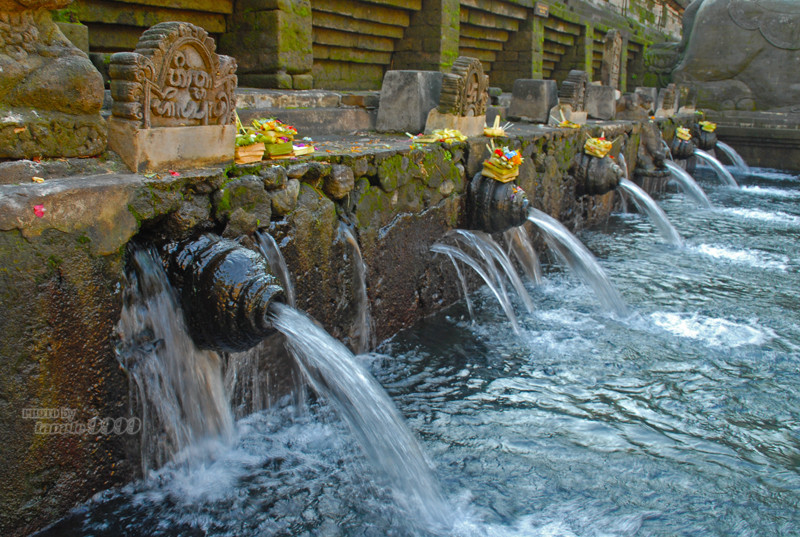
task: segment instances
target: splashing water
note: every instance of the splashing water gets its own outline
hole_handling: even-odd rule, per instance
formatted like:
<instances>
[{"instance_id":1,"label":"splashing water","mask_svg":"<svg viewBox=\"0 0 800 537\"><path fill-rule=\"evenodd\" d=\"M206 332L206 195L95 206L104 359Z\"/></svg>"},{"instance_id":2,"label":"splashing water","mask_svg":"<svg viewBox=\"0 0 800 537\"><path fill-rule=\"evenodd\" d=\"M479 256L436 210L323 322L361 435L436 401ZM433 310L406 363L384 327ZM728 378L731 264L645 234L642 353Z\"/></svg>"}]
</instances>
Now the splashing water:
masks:
<instances>
[{"instance_id":1,"label":"splashing water","mask_svg":"<svg viewBox=\"0 0 800 537\"><path fill-rule=\"evenodd\" d=\"M267 260L272 271L275 272L283 288L286 299L286 303L293 307L295 306L295 295L294 288L287 265L279 247L275 240L270 234L259 231L255 232L256 242L261 253Z\"/></svg>"},{"instance_id":2,"label":"splashing water","mask_svg":"<svg viewBox=\"0 0 800 537\"><path fill-rule=\"evenodd\" d=\"M558 221L538 209L532 209L529 213L529 220L535 224L542 232L549 247L559 256L562 261L574 271L577 276L593 290L604 307L622 317L628 316L628 309L624 301L590 251Z\"/></svg>"},{"instance_id":3,"label":"splashing water","mask_svg":"<svg viewBox=\"0 0 800 537\"><path fill-rule=\"evenodd\" d=\"M662 236L668 243L677 246L682 246L683 242L680 235L671 223L664 212L650 196L636 184L627 179L622 179L620 183L619 187L631 195L635 205L643 212L647 214Z\"/></svg>"},{"instance_id":4,"label":"splashing water","mask_svg":"<svg viewBox=\"0 0 800 537\"><path fill-rule=\"evenodd\" d=\"M694 154L696 156L708 163L722 181L729 186L738 187L739 185L727 169L722 165L720 161L710 154L700 149L695 149Z\"/></svg>"},{"instance_id":5,"label":"splashing water","mask_svg":"<svg viewBox=\"0 0 800 537\"><path fill-rule=\"evenodd\" d=\"M360 365L349 350L300 312L285 305L276 304L271 307L272 322L277 329L287 337L287 345L300 364L305 376L314 389L333 405L345 419L377 472L386 478L396 500L413 517L418 517L424 529L443 533L453 526L449 509L431 472L420 446L387 394L367 370Z\"/></svg>"},{"instance_id":6,"label":"splashing water","mask_svg":"<svg viewBox=\"0 0 800 537\"><path fill-rule=\"evenodd\" d=\"M684 170L673 161L665 161L665 165L670 172L673 178L679 185L684 193L702 206L707 208L711 208L712 204L705 193L690 174Z\"/></svg>"},{"instance_id":7,"label":"splashing water","mask_svg":"<svg viewBox=\"0 0 800 537\"><path fill-rule=\"evenodd\" d=\"M141 454L143 473L159 468L172 459L185 460L193 458L196 450L205 448L204 441L225 442L230 439L233 428L233 418L224 389L220 356L215 352L198 349L187 332L184 318L157 253L152 249L136 249L131 254L131 268L126 275L127 280L122 313L116 330L120 340L117 351L119 361L130 376L142 419Z\"/></svg>"}]
</instances>

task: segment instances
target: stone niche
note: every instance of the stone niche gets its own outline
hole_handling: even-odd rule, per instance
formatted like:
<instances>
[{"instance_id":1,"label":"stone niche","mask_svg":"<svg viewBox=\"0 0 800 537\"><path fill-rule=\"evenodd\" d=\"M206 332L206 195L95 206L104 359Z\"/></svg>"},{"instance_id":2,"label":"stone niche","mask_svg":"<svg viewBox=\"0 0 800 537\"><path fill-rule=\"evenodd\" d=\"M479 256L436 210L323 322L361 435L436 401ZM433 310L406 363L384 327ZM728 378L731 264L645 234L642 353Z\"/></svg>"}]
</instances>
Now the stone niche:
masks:
<instances>
[{"instance_id":1,"label":"stone niche","mask_svg":"<svg viewBox=\"0 0 800 537\"><path fill-rule=\"evenodd\" d=\"M134 52L112 54L109 70L113 103L112 116L109 120L109 147L117 153L133 172L152 172L175 168L195 167L233 162L235 146L235 113L236 63L233 58L216 54L214 40L201 28L185 22L166 22L155 25L143 33Z\"/></svg>"},{"instance_id":2,"label":"stone niche","mask_svg":"<svg viewBox=\"0 0 800 537\"><path fill-rule=\"evenodd\" d=\"M62 33L52 19L50 10L66 7L72 0L0 0L0 141L0 158L65 157L96 156L106 148L106 126L100 114L103 100L103 82L100 74L91 63L86 54L74 46Z\"/></svg>"}]
</instances>

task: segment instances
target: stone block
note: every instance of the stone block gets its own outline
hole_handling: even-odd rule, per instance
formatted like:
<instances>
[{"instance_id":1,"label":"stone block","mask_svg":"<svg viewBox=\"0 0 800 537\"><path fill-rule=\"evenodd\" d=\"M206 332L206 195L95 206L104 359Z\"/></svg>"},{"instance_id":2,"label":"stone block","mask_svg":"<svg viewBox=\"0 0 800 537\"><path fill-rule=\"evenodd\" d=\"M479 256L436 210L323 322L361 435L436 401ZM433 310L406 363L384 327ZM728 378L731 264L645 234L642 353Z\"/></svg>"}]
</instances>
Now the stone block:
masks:
<instances>
[{"instance_id":1,"label":"stone block","mask_svg":"<svg viewBox=\"0 0 800 537\"><path fill-rule=\"evenodd\" d=\"M298 10L287 12L279 9L241 13L237 13L230 17L227 32L221 35L219 45L220 51L237 58L240 73L269 73L275 71L284 71L290 74L305 74L311 70L313 63L310 11Z\"/></svg>"},{"instance_id":2,"label":"stone block","mask_svg":"<svg viewBox=\"0 0 800 537\"><path fill-rule=\"evenodd\" d=\"M438 129L452 129L460 131L464 135L470 137L482 135L486 120L486 116L459 116L452 114L444 114L435 108L430 111L426 121L424 132L429 134Z\"/></svg>"},{"instance_id":3,"label":"stone block","mask_svg":"<svg viewBox=\"0 0 800 537\"><path fill-rule=\"evenodd\" d=\"M244 87L261 88L286 89L292 89L293 83L293 76L285 73L264 74L262 73L250 73L248 74L240 74L238 77L239 84Z\"/></svg>"},{"instance_id":4,"label":"stone block","mask_svg":"<svg viewBox=\"0 0 800 537\"><path fill-rule=\"evenodd\" d=\"M144 129L137 127L135 123L112 117L109 121L109 148L119 154L125 164L134 172L163 172L173 168L189 168L232 163L234 158L235 137L236 129L235 125L214 125L179 127L163 127Z\"/></svg>"},{"instance_id":5,"label":"stone block","mask_svg":"<svg viewBox=\"0 0 800 537\"><path fill-rule=\"evenodd\" d=\"M55 22L61 32L75 47L87 54L89 54L89 38L88 27L82 24L66 22Z\"/></svg>"},{"instance_id":6,"label":"stone block","mask_svg":"<svg viewBox=\"0 0 800 537\"><path fill-rule=\"evenodd\" d=\"M442 73L431 71L410 71L388 71L384 77L382 87L376 128L380 132L409 132L415 134L423 131L430 111L438 106L442 83Z\"/></svg>"},{"instance_id":7,"label":"stone block","mask_svg":"<svg viewBox=\"0 0 800 537\"><path fill-rule=\"evenodd\" d=\"M308 90L313 88L313 76L310 74L296 74L292 76L292 85L293 89L298 90Z\"/></svg>"},{"instance_id":8,"label":"stone block","mask_svg":"<svg viewBox=\"0 0 800 537\"><path fill-rule=\"evenodd\" d=\"M512 93L511 102L508 112L509 119L516 120L523 118L539 123L547 123L549 119L549 111L558 104L558 87L556 81L551 80L519 79L514 82Z\"/></svg>"},{"instance_id":9,"label":"stone block","mask_svg":"<svg viewBox=\"0 0 800 537\"><path fill-rule=\"evenodd\" d=\"M616 112L616 95L617 91L613 87L591 84L586 87L585 102L585 109L589 118L604 120L610 120L614 119Z\"/></svg>"}]
</instances>

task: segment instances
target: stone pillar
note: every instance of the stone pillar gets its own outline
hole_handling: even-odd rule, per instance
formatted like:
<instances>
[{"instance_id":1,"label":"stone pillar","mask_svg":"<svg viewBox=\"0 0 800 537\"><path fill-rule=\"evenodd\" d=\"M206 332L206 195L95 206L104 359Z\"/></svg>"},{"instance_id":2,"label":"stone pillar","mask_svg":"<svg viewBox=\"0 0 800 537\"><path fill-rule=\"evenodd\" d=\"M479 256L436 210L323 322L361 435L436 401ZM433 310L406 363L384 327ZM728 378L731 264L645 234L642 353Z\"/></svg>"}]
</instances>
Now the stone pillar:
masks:
<instances>
[{"instance_id":1,"label":"stone pillar","mask_svg":"<svg viewBox=\"0 0 800 537\"><path fill-rule=\"evenodd\" d=\"M627 37L623 37L620 59L619 87L617 88L623 93L627 91L628 67L628 50L629 40Z\"/></svg>"},{"instance_id":2,"label":"stone pillar","mask_svg":"<svg viewBox=\"0 0 800 537\"><path fill-rule=\"evenodd\" d=\"M310 0L236 0L233 14L228 17L227 32L221 35L219 42L220 51L237 59L239 86L250 87L292 89L310 89L313 85L311 71L313 63L312 38L312 16Z\"/></svg>"},{"instance_id":3,"label":"stone pillar","mask_svg":"<svg viewBox=\"0 0 800 537\"><path fill-rule=\"evenodd\" d=\"M607 31L604 42L600 81L602 85L611 87L615 89L620 89L623 44L623 39L620 31L616 29Z\"/></svg>"},{"instance_id":4,"label":"stone pillar","mask_svg":"<svg viewBox=\"0 0 800 537\"><path fill-rule=\"evenodd\" d=\"M50 11L70 4L71 0L6 0L0 2L0 71L2 78L0 85L0 107L3 111L3 127L0 131L0 158L63 157L97 156L105 149L107 133L105 123L100 115L103 99L103 80L84 52L75 47L62 33L53 21Z\"/></svg>"},{"instance_id":5,"label":"stone pillar","mask_svg":"<svg viewBox=\"0 0 800 537\"><path fill-rule=\"evenodd\" d=\"M460 2L456 0L422 0L422 9L412 15L410 24L405 33L404 38L397 43L393 57L393 69L408 70L424 70L447 71L459 56L460 12Z\"/></svg>"},{"instance_id":6,"label":"stone pillar","mask_svg":"<svg viewBox=\"0 0 800 537\"><path fill-rule=\"evenodd\" d=\"M526 21L520 24L519 30L513 34L502 50L498 52L497 57L492 66L492 83L506 91L512 90L516 79L541 79L544 41L544 30L543 19L531 12Z\"/></svg>"}]
</instances>

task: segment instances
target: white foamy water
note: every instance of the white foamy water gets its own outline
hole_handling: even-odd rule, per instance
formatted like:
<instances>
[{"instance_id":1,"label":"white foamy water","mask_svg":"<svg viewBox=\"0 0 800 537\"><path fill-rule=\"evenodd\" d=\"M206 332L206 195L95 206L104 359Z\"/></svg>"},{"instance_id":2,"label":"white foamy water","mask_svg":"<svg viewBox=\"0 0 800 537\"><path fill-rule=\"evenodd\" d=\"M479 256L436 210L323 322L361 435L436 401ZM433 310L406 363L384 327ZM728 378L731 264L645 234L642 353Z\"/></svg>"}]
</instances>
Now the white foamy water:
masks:
<instances>
[{"instance_id":1,"label":"white foamy water","mask_svg":"<svg viewBox=\"0 0 800 537\"><path fill-rule=\"evenodd\" d=\"M701 244L688 249L714 258L723 261L731 262L749 265L755 267L773 270L786 271L790 262L790 257L770 253L759 250L745 249L733 249L717 245Z\"/></svg>"},{"instance_id":2,"label":"white foamy water","mask_svg":"<svg viewBox=\"0 0 800 537\"><path fill-rule=\"evenodd\" d=\"M745 345L761 345L775 338L775 334L771 329L758 325L755 320L750 320L748 324L738 323L721 318L707 317L695 313L655 312L649 316L658 327L679 336L703 341L710 346L719 347L737 347Z\"/></svg>"},{"instance_id":3,"label":"white foamy water","mask_svg":"<svg viewBox=\"0 0 800 537\"><path fill-rule=\"evenodd\" d=\"M800 217L795 216L781 211L774 212L757 209L735 208L720 209L720 212L742 218L772 223L790 225L800 225Z\"/></svg>"},{"instance_id":4,"label":"white foamy water","mask_svg":"<svg viewBox=\"0 0 800 537\"><path fill-rule=\"evenodd\" d=\"M744 186L739 189L743 192L756 195L783 198L792 198L790 199L800 198L800 191L783 189L774 187L752 186Z\"/></svg>"}]
</instances>

